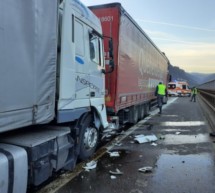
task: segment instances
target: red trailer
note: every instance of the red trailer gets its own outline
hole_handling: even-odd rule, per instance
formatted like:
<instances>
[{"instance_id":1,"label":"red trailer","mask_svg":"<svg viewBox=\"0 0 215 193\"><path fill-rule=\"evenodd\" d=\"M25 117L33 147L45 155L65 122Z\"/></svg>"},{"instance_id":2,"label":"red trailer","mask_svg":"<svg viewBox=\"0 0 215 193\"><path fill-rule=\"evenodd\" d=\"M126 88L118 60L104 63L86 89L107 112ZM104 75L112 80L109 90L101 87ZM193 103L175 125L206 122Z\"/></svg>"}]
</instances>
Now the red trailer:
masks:
<instances>
[{"instance_id":1,"label":"red trailer","mask_svg":"<svg viewBox=\"0 0 215 193\"><path fill-rule=\"evenodd\" d=\"M165 85L167 81L167 76L168 60L164 53L162 53L152 41L128 13L123 8L120 3L113 3L111 4L107 4L89 7L100 20L102 25L104 36L112 37L113 43L115 69L112 73L106 74L106 105L109 115L118 115L120 119L120 122L129 122L134 123L143 118L148 112L153 102L156 99L154 95L155 88L161 80ZM108 59L108 42L104 43L104 50Z\"/></svg>"}]
</instances>

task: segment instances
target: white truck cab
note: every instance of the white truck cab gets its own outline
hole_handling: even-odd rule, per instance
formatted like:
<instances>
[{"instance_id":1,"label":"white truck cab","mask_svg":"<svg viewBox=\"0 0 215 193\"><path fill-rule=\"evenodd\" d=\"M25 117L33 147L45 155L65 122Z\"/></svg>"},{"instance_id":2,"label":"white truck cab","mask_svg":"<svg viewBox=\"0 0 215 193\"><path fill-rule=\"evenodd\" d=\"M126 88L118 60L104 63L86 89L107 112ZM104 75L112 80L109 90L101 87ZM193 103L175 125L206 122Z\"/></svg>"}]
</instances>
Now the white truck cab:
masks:
<instances>
[{"instance_id":1,"label":"white truck cab","mask_svg":"<svg viewBox=\"0 0 215 193\"><path fill-rule=\"evenodd\" d=\"M92 156L104 131L108 126L105 104L105 87L104 80L105 73L102 29L99 19L86 7L78 0L63 0L60 5L58 0L34 0L22 1L10 0L10 2L0 0L0 50L1 54L0 61L0 88L1 92L0 105L0 174L0 193L26 193L28 185L39 186L55 173L62 169L73 169L78 158L83 160Z\"/></svg>"},{"instance_id":2,"label":"white truck cab","mask_svg":"<svg viewBox=\"0 0 215 193\"><path fill-rule=\"evenodd\" d=\"M60 38L60 61L58 64L59 73L58 86L59 90L58 91L58 122L67 122L77 118L78 114L81 114L85 111L89 111L91 107L95 108L99 115L101 115L102 124L104 128L108 126L106 118L106 113L104 97L105 92L104 83L104 75L101 70L104 69L104 56L101 25L99 19L79 1L64 0L60 6L60 19L61 27L59 28Z\"/></svg>"}]
</instances>

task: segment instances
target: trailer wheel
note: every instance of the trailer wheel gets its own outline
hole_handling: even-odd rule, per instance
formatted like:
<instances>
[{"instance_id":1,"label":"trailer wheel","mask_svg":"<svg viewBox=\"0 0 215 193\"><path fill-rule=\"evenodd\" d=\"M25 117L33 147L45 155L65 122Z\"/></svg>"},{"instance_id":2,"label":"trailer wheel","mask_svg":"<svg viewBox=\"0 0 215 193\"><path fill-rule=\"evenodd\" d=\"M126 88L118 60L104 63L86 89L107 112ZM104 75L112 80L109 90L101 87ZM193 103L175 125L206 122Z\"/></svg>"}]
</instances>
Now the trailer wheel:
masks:
<instances>
[{"instance_id":1,"label":"trailer wheel","mask_svg":"<svg viewBox=\"0 0 215 193\"><path fill-rule=\"evenodd\" d=\"M138 121L138 108L136 106L132 106L131 108L130 106L129 117L129 122L133 124L137 123Z\"/></svg>"},{"instance_id":2,"label":"trailer wheel","mask_svg":"<svg viewBox=\"0 0 215 193\"><path fill-rule=\"evenodd\" d=\"M140 105L139 108L139 118L140 120L143 119L145 114L144 105Z\"/></svg>"},{"instance_id":3,"label":"trailer wheel","mask_svg":"<svg viewBox=\"0 0 215 193\"><path fill-rule=\"evenodd\" d=\"M145 111L145 116L148 116L149 114L150 105L147 103L144 105Z\"/></svg>"},{"instance_id":4,"label":"trailer wheel","mask_svg":"<svg viewBox=\"0 0 215 193\"><path fill-rule=\"evenodd\" d=\"M93 120L92 115L89 114L83 121L81 125L80 146L79 159L81 160L85 160L92 156L94 153L98 144L99 134L98 130L93 124Z\"/></svg>"}]
</instances>

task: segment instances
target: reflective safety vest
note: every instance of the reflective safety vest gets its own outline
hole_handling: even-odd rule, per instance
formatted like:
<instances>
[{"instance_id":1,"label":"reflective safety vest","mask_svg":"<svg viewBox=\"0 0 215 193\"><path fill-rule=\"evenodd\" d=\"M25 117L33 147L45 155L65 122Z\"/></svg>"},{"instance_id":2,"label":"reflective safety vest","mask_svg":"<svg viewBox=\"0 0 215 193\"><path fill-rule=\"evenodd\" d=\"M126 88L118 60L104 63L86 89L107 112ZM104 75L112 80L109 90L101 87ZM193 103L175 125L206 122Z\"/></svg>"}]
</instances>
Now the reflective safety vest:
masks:
<instances>
[{"instance_id":1,"label":"reflective safety vest","mask_svg":"<svg viewBox=\"0 0 215 193\"><path fill-rule=\"evenodd\" d=\"M166 95L166 91L164 90L166 90L166 86L163 84L159 84L158 87L158 94L161 95Z\"/></svg>"},{"instance_id":2,"label":"reflective safety vest","mask_svg":"<svg viewBox=\"0 0 215 193\"><path fill-rule=\"evenodd\" d=\"M197 94L197 88L193 88L195 89L192 89L192 94Z\"/></svg>"}]
</instances>

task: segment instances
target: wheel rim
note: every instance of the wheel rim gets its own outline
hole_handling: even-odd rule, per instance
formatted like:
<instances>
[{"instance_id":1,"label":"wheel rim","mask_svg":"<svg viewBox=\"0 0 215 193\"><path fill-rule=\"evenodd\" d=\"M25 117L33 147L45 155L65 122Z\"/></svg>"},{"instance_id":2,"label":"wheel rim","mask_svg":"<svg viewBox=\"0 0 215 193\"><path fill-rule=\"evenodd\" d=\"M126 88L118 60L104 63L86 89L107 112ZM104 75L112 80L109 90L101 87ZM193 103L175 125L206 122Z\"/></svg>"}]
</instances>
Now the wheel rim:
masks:
<instances>
[{"instance_id":1,"label":"wheel rim","mask_svg":"<svg viewBox=\"0 0 215 193\"><path fill-rule=\"evenodd\" d=\"M90 149L95 147L97 143L98 137L98 132L96 128L91 127L88 127L87 126L86 131L84 135L84 145L85 149Z\"/></svg>"}]
</instances>

